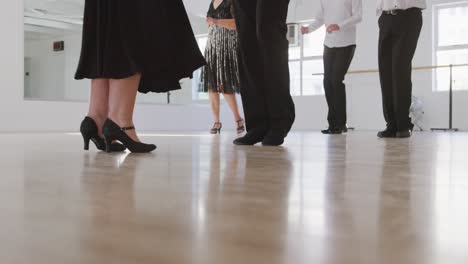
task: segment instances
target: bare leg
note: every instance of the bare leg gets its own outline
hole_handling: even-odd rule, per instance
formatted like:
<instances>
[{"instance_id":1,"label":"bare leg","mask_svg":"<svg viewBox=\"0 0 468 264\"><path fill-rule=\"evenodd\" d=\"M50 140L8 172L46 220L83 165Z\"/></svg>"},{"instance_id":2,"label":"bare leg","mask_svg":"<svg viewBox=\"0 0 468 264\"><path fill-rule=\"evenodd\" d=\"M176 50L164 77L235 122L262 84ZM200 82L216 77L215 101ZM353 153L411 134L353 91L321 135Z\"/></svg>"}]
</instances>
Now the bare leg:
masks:
<instances>
[{"instance_id":1,"label":"bare leg","mask_svg":"<svg viewBox=\"0 0 468 264\"><path fill-rule=\"evenodd\" d=\"M227 93L223 94L223 95L231 110L234 116L236 122L237 121L238 121L242 119L242 118L240 115L236 97L235 94L225 94Z\"/></svg>"},{"instance_id":2,"label":"bare leg","mask_svg":"<svg viewBox=\"0 0 468 264\"><path fill-rule=\"evenodd\" d=\"M133 76L125 79L111 79L109 82L110 86L109 95L109 118L116 123L121 127L129 127L133 126L133 114L136 101L136 97L139 83L140 82L141 74L137 74ZM129 130L125 132L134 140L140 142L135 130Z\"/></svg>"},{"instance_id":3,"label":"bare leg","mask_svg":"<svg viewBox=\"0 0 468 264\"><path fill-rule=\"evenodd\" d=\"M220 97L219 93L215 92L210 89L209 94L210 101L212 112L213 112L214 120L215 123L220 123Z\"/></svg>"},{"instance_id":4,"label":"bare leg","mask_svg":"<svg viewBox=\"0 0 468 264\"><path fill-rule=\"evenodd\" d=\"M99 136L102 136L102 128L104 123L108 116L109 108L109 79L95 79L91 81L90 103L89 108L88 117L92 118L96 123L98 127L98 132Z\"/></svg>"}]
</instances>

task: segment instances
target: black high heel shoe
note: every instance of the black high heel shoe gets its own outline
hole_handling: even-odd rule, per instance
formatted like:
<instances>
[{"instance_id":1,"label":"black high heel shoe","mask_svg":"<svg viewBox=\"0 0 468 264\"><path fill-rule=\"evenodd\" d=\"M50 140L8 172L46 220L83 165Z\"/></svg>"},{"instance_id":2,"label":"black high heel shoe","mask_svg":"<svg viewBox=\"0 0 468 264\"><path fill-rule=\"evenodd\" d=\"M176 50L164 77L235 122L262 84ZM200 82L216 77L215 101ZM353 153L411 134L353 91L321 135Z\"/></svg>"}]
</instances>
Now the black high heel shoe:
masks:
<instances>
[{"instance_id":1,"label":"black high heel shoe","mask_svg":"<svg viewBox=\"0 0 468 264\"><path fill-rule=\"evenodd\" d=\"M211 134L220 134L221 132L222 127L222 123L218 122L215 122L213 127L210 131Z\"/></svg>"},{"instance_id":2,"label":"black high heel shoe","mask_svg":"<svg viewBox=\"0 0 468 264\"><path fill-rule=\"evenodd\" d=\"M95 145L98 150L105 151L106 149L106 145L105 140L98 135L98 128L96 123L93 119L89 117L85 117L81 124L80 131L83 137L84 143L84 150L89 150L90 141L92 141ZM110 152L121 152L126 150L125 146L121 144L117 143L110 143Z\"/></svg>"},{"instance_id":3,"label":"black high heel shoe","mask_svg":"<svg viewBox=\"0 0 468 264\"><path fill-rule=\"evenodd\" d=\"M128 136L125 131L134 130L136 127L126 127L122 128L116 124L116 123L109 119L107 119L104 124L103 131L104 136L106 144L106 151L111 152L112 141L117 140L123 143L123 145L133 153L148 153L154 151L157 147L152 144L146 144L139 142L135 141Z\"/></svg>"}]
</instances>

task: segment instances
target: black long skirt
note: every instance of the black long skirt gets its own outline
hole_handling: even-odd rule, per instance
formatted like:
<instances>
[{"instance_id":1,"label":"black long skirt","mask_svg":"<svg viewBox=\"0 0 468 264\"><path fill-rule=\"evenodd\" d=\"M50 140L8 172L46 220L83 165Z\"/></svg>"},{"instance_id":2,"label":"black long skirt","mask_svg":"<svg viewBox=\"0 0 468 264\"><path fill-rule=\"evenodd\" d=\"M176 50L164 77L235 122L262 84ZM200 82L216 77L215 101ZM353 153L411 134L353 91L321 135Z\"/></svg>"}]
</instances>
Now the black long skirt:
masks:
<instances>
[{"instance_id":1,"label":"black long skirt","mask_svg":"<svg viewBox=\"0 0 468 264\"><path fill-rule=\"evenodd\" d=\"M143 93L154 92L165 92L180 89L179 81L184 78L191 77L194 71L206 64L197 44L184 7L182 0L85 0L85 8L81 56L75 78L80 79L95 79L99 78L118 79L128 78L138 73L142 74L139 91Z\"/></svg>"}]
</instances>

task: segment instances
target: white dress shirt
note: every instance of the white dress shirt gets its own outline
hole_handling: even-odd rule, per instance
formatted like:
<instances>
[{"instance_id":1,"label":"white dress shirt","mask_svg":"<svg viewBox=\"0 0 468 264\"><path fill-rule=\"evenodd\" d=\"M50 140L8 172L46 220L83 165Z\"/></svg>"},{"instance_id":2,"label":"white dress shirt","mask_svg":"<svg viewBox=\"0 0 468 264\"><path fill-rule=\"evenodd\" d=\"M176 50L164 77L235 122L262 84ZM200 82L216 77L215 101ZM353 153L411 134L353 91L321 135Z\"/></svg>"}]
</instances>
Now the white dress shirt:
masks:
<instances>
[{"instance_id":1,"label":"white dress shirt","mask_svg":"<svg viewBox=\"0 0 468 264\"><path fill-rule=\"evenodd\" d=\"M309 29L311 32L316 30L323 25L327 26L333 24L337 24L341 29L332 33L326 33L324 45L330 48L344 47L356 44L356 25L362 21L362 0L320 0L320 7L317 11L314 22L309 25Z\"/></svg>"},{"instance_id":2,"label":"white dress shirt","mask_svg":"<svg viewBox=\"0 0 468 264\"><path fill-rule=\"evenodd\" d=\"M426 9L427 5L425 0L377 0L377 15L381 15L383 11L400 10L405 10L411 8L415 8Z\"/></svg>"}]
</instances>

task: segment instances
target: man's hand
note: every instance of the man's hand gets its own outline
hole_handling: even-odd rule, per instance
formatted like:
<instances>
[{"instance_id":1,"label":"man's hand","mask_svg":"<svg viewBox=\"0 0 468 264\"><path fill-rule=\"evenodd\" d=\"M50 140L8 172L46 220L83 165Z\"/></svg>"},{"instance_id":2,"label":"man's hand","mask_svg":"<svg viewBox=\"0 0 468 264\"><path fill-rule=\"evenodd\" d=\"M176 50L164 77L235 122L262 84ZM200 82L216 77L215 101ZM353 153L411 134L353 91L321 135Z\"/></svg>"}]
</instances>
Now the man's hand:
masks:
<instances>
[{"instance_id":1,"label":"man's hand","mask_svg":"<svg viewBox=\"0 0 468 264\"><path fill-rule=\"evenodd\" d=\"M303 35L311 33L310 32L310 30L308 26L302 26L301 28L301 32Z\"/></svg>"},{"instance_id":2,"label":"man's hand","mask_svg":"<svg viewBox=\"0 0 468 264\"><path fill-rule=\"evenodd\" d=\"M336 31L339 31L340 29L339 25L335 24L332 24L328 26L327 29L327 33L332 33Z\"/></svg>"}]
</instances>

